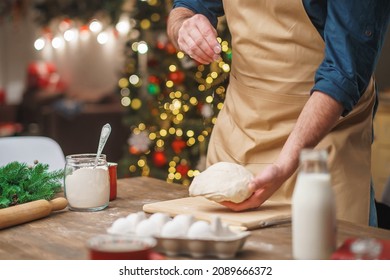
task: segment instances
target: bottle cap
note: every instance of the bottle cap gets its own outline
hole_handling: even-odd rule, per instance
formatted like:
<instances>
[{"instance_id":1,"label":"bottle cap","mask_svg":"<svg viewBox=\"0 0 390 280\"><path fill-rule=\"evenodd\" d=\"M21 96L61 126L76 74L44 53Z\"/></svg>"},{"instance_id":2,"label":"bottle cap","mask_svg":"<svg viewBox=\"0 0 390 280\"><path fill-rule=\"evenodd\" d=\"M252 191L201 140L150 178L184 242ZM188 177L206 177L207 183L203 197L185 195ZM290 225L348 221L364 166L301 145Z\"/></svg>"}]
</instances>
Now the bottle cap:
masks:
<instances>
[{"instance_id":1,"label":"bottle cap","mask_svg":"<svg viewBox=\"0 0 390 280\"><path fill-rule=\"evenodd\" d=\"M327 161L328 155L327 151L324 149L302 149L300 153L300 162L309 160L312 161Z\"/></svg>"}]
</instances>

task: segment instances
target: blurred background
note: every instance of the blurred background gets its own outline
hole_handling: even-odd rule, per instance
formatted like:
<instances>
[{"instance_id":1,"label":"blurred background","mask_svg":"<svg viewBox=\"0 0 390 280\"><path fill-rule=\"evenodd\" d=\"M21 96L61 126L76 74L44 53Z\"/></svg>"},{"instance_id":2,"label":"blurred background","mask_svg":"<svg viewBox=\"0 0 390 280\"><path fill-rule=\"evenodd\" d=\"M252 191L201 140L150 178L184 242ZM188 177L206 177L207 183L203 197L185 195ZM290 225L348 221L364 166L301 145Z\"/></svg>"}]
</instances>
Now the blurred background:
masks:
<instances>
[{"instance_id":1,"label":"blurred background","mask_svg":"<svg viewBox=\"0 0 390 280\"><path fill-rule=\"evenodd\" d=\"M154 0L142 1L131 0L87 1L59 0L55 1L33 0L16 0L0 2L0 136L43 135L55 139L61 146L65 154L96 152L101 128L106 122L111 124L113 130L104 150L110 162L118 162L118 177L140 176L151 176L188 185L194 175L204 168L207 143L215 118L222 106L230 65L231 51L228 41L229 33L222 19L220 25L221 43L223 47L223 60L207 66L200 65L174 48L168 40L166 33L166 21L173 1Z\"/></svg>"},{"instance_id":2,"label":"blurred background","mask_svg":"<svg viewBox=\"0 0 390 280\"><path fill-rule=\"evenodd\" d=\"M112 133L104 150L110 162L118 162L118 177L151 176L168 181L188 185L193 177L205 168L205 159L209 137L218 112L222 107L230 70L231 54L229 31L222 17L219 22L218 29L223 52L221 61L206 66L200 65L173 47L166 35L166 21L173 2L168 0L116 0L106 1L88 0L84 1L68 0L1 0L0 5L0 137L24 135L43 135L55 139L61 146L65 154L96 152L101 128L106 122L112 125ZM387 39L377 68L376 75L382 101L375 122L377 132L373 155L373 167L374 181L379 187L377 196L381 196L382 188L390 174L390 92L390 40Z\"/></svg>"}]
</instances>

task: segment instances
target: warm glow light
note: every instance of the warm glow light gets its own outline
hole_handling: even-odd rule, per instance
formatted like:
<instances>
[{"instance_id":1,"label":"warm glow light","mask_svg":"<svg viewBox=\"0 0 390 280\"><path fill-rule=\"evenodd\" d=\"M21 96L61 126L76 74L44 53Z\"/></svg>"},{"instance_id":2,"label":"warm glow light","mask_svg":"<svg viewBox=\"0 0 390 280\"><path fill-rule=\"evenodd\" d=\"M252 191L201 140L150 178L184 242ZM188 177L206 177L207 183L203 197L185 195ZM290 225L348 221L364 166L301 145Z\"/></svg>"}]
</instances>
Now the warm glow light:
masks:
<instances>
[{"instance_id":1,"label":"warm glow light","mask_svg":"<svg viewBox=\"0 0 390 280\"><path fill-rule=\"evenodd\" d=\"M160 117L162 120L166 120L168 117L169 116L165 113L161 113Z\"/></svg>"},{"instance_id":2,"label":"warm glow light","mask_svg":"<svg viewBox=\"0 0 390 280\"><path fill-rule=\"evenodd\" d=\"M96 33L101 31L102 30L102 26L101 22L97 20L93 20L89 25L89 28L91 31Z\"/></svg>"},{"instance_id":3,"label":"warm glow light","mask_svg":"<svg viewBox=\"0 0 390 280\"><path fill-rule=\"evenodd\" d=\"M102 32L97 36L97 40L99 44L103 45L107 43L109 38L107 32Z\"/></svg>"},{"instance_id":4,"label":"warm glow light","mask_svg":"<svg viewBox=\"0 0 390 280\"><path fill-rule=\"evenodd\" d=\"M147 19L143 19L142 21L141 19L140 26L141 28L145 30L150 28L151 26L151 22Z\"/></svg>"},{"instance_id":5,"label":"warm glow light","mask_svg":"<svg viewBox=\"0 0 390 280\"><path fill-rule=\"evenodd\" d=\"M133 99L133 101L131 103L131 108L135 110L137 110L142 106L142 102L141 100L136 98L137 99Z\"/></svg>"},{"instance_id":6,"label":"warm glow light","mask_svg":"<svg viewBox=\"0 0 390 280\"><path fill-rule=\"evenodd\" d=\"M121 102L122 106L126 107L130 105L131 103L131 99L128 97L123 97L121 100Z\"/></svg>"},{"instance_id":7,"label":"warm glow light","mask_svg":"<svg viewBox=\"0 0 390 280\"><path fill-rule=\"evenodd\" d=\"M180 109L182 104L180 100L176 99L172 101L172 106L173 104L174 109Z\"/></svg>"},{"instance_id":8,"label":"warm glow light","mask_svg":"<svg viewBox=\"0 0 390 280\"><path fill-rule=\"evenodd\" d=\"M206 80L207 85L208 84L212 84L214 80L213 79L212 77L207 77Z\"/></svg>"},{"instance_id":9,"label":"warm glow light","mask_svg":"<svg viewBox=\"0 0 390 280\"><path fill-rule=\"evenodd\" d=\"M64 44L64 42L62 38L60 37L55 37L52 41L52 46L54 49L58 49L62 47Z\"/></svg>"},{"instance_id":10,"label":"warm glow light","mask_svg":"<svg viewBox=\"0 0 390 280\"><path fill-rule=\"evenodd\" d=\"M130 23L127 21L121 21L117 23L116 26L117 31L121 34L127 34L130 30Z\"/></svg>"},{"instance_id":11,"label":"warm glow light","mask_svg":"<svg viewBox=\"0 0 390 280\"><path fill-rule=\"evenodd\" d=\"M211 96L207 96L206 99L207 104L208 103L212 103L213 101L213 97Z\"/></svg>"},{"instance_id":12,"label":"warm glow light","mask_svg":"<svg viewBox=\"0 0 390 280\"><path fill-rule=\"evenodd\" d=\"M146 42L142 41L138 43L137 49L140 54L144 54L147 53L148 49L148 44L147 46Z\"/></svg>"},{"instance_id":13,"label":"warm glow light","mask_svg":"<svg viewBox=\"0 0 390 280\"><path fill-rule=\"evenodd\" d=\"M118 82L119 87L122 88L127 88L129 84L129 81L127 79L123 78L121 78Z\"/></svg>"},{"instance_id":14,"label":"warm glow light","mask_svg":"<svg viewBox=\"0 0 390 280\"><path fill-rule=\"evenodd\" d=\"M122 15L119 20L115 27L117 31L121 34L126 34L130 31L131 27L128 16L126 15Z\"/></svg>"},{"instance_id":15,"label":"warm glow light","mask_svg":"<svg viewBox=\"0 0 390 280\"><path fill-rule=\"evenodd\" d=\"M229 64L224 64L222 68L224 72L229 72L230 71L230 67Z\"/></svg>"},{"instance_id":16,"label":"warm glow light","mask_svg":"<svg viewBox=\"0 0 390 280\"><path fill-rule=\"evenodd\" d=\"M189 140L188 138L187 145L190 146L191 146L195 144L196 140L194 138L190 138Z\"/></svg>"},{"instance_id":17,"label":"warm glow light","mask_svg":"<svg viewBox=\"0 0 390 280\"><path fill-rule=\"evenodd\" d=\"M179 127L176 131L176 135L179 137L181 137L183 134L183 132Z\"/></svg>"},{"instance_id":18,"label":"warm glow light","mask_svg":"<svg viewBox=\"0 0 390 280\"><path fill-rule=\"evenodd\" d=\"M168 134L167 130L163 129L160 130L160 134L163 138L164 137Z\"/></svg>"},{"instance_id":19,"label":"warm glow light","mask_svg":"<svg viewBox=\"0 0 390 280\"><path fill-rule=\"evenodd\" d=\"M41 38L38 38L34 43L34 48L39 51L40 50L42 50L45 46L45 40Z\"/></svg>"},{"instance_id":20,"label":"warm glow light","mask_svg":"<svg viewBox=\"0 0 390 280\"><path fill-rule=\"evenodd\" d=\"M76 34L75 30L71 29L67 30L64 33L64 39L69 42L75 39L76 38Z\"/></svg>"},{"instance_id":21,"label":"warm glow light","mask_svg":"<svg viewBox=\"0 0 390 280\"><path fill-rule=\"evenodd\" d=\"M138 76L136 75L131 75L129 78L129 82L133 85L134 85L138 84L140 80Z\"/></svg>"},{"instance_id":22,"label":"warm glow light","mask_svg":"<svg viewBox=\"0 0 390 280\"><path fill-rule=\"evenodd\" d=\"M120 92L122 96L129 96L130 94L130 90L127 88L122 88Z\"/></svg>"},{"instance_id":23,"label":"warm glow light","mask_svg":"<svg viewBox=\"0 0 390 280\"><path fill-rule=\"evenodd\" d=\"M196 97L191 97L190 99L190 103L195 106L196 105L198 104L198 99L197 101Z\"/></svg>"}]
</instances>

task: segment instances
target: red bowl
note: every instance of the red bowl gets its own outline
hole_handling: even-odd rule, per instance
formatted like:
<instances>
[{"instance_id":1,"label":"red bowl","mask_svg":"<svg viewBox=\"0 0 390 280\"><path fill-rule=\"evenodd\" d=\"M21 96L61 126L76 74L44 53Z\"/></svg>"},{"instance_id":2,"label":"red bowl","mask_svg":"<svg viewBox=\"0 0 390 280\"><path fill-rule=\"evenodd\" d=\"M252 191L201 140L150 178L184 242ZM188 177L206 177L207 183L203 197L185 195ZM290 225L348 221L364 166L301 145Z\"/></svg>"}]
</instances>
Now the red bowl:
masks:
<instances>
[{"instance_id":1,"label":"red bowl","mask_svg":"<svg viewBox=\"0 0 390 280\"><path fill-rule=\"evenodd\" d=\"M89 252L89 258L92 260L146 260L151 259L153 249L157 243L155 239L150 237L143 237L124 235L100 235L92 238L88 240L87 245Z\"/></svg>"}]
</instances>

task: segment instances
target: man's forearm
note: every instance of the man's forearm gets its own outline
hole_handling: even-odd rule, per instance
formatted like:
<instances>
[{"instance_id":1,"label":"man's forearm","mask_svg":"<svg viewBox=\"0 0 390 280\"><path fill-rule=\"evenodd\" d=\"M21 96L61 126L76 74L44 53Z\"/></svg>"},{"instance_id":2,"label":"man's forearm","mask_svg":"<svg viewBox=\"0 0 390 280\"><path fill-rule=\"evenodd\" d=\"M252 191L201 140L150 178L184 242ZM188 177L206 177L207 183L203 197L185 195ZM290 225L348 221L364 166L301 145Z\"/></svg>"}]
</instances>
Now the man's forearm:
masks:
<instances>
[{"instance_id":1,"label":"man's forearm","mask_svg":"<svg viewBox=\"0 0 390 280\"><path fill-rule=\"evenodd\" d=\"M299 165L299 155L302 148L308 148L316 146L334 126L339 119L343 109L342 105L326 94L319 92L314 92L303 109L292 132L289 136L282 150L276 163L287 177L291 176Z\"/></svg>"},{"instance_id":2,"label":"man's forearm","mask_svg":"<svg viewBox=\"0 0 390 280\"><path fill-rule=\"evenodd\" d=\"M180 28L185 20L193 16L194 14L195 13L190 10L185 8L179 7L171 10L168 20L167 25L167 33L169 38L176 48L179 49L178 44L178 33Z\"/></svg>"}]
</instances>

